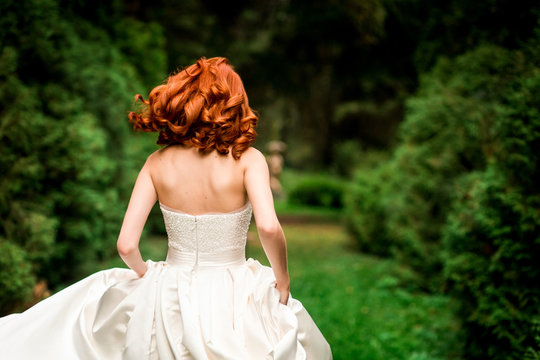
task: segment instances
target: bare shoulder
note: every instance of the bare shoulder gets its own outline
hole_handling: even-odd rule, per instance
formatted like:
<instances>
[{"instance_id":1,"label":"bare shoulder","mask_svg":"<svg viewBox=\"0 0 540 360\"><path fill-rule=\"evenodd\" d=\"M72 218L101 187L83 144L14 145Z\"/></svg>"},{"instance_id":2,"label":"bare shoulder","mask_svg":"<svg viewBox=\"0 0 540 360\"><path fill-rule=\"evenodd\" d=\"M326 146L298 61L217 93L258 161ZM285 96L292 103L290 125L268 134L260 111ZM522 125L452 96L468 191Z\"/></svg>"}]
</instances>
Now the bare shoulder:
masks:
<instances>
[{"instance_id":1,"label":"bare shoulder","mask_svg":"<svg viewBox=\"0 0 540 360\"><path fill-rule=\"evenodd\" d=\"M145 165L150 165L150 166L158 160L162 155L162 150L163 150L162 148L155 151L148 155Z\"/></svg>"},{"instance_id":2,"label":"bare shoulder","mask_svg":"<svg viewBox=\"0 0 540 360\"><path fill-rule=\"evenodd\" d=\"M264 163L265 165L266 163L266 159L262 152L257 149L253 147L249 147L242 155L240 159L241 161L246 167L251 165Z\"/></svg>"},{"instance_id":3,"label":"bare shoulder","mask_svg":"<svg viewBox=\"0 0 540 360\"><path fill-rule=\"evenodd\" d=\"M162 160L163 154L163 148L162 148L153 152L149 155L148 156L143 167L143 169L152 173L152 170L155 169Z\"/></svg>"}]
</instances>

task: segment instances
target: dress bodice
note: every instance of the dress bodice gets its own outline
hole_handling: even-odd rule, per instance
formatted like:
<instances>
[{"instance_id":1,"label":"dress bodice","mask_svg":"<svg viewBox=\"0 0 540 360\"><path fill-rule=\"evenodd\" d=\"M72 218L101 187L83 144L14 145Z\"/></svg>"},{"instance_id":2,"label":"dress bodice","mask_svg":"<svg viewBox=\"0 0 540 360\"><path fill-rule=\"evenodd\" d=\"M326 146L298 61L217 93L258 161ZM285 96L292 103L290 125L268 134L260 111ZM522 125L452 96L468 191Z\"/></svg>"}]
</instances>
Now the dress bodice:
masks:
<instances>
[{"instance_id":1,"label":"dress bodice","mask_svg":"<svg viewBox=\"0 0 540 360\"><path fill-rule=\"evenodd\" d=\"M170 248L186 253L211 254L217 254L227 251L234 250L243 251L245 248L247 235L252 213L252 209L249 202L241 208L235 211L226 213L213 213L198 215L187 214L160 204L164 219L165 226L168 237L168 243Z\"/></svg>"}]
</instances>

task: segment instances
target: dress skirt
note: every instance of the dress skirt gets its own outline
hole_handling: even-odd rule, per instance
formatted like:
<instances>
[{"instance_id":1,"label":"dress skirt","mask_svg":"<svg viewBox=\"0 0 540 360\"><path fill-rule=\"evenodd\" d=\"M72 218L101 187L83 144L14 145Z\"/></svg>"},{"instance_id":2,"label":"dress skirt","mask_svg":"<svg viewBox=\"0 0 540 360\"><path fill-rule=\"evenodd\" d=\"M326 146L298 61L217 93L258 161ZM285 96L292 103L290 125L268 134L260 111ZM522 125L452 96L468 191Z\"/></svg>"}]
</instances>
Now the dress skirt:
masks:
<instances>
[{"instance_id":1,"label":"dress skirt","mask_svg":"<svg viewBox=\"0 0 540 360\"><path fill-rule=\"evenodd\" d=\"M253 259L244 260L243 254L225 253L219 259L199 257L195 268L184 264L193 264L192 254L183 254L171 248L165 262L146 261L150 268L141 279L132 270L115 268L98 272L70 286L21 313L0 318L0 358L5 360L66 359L102 360L107 359L228 359L232 360L275 359L285 360L312 359L332 359L330 347L300 301L290 297L286 306L280 303L272 270Z\"/></svg>"}]
</instances>

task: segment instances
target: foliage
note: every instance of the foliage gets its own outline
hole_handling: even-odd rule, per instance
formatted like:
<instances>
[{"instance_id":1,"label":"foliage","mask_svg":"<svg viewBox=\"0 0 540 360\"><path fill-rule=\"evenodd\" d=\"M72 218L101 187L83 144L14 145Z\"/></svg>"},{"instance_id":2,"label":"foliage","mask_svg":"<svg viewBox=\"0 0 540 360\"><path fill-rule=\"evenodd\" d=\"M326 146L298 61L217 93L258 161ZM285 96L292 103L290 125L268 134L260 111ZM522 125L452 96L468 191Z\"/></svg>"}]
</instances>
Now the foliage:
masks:
<instances>
[{"instance_id":1,"label":"foliage","mask_svg":"<svg viewBox=\"0 0 540 360\"><path fill-rule=\"evenodd\" d=\"M412 0L407 1L387 0L387 7L402 10L398 16L403 23L417 30L418 38L417 45L414 51L413 62L420 73L430 70L441 55L448 56L454 56L462 54L483 44L490 44L506 48L519 48L525 40L532 36L537 25L540 14L540 4L534 0L526 0L518 4L510 0L489 0L478 2L473 2L465 0L456 0L427 4L422 1Z\"/></svg>"},{"instance_id":2,"label":"foliage","mask_svg":"<svg viewBox=\"0 0 540 360\"><path fill-rule=\"evenodd\" d=\"M450 282L452 294L461 300L461 309L470 341L466 349L473 358L489 357L495 359L521 359L526 350L537 344L535 328L531 321L540 315L540 290L537 285L540 271L537 260L540 255L540 196L537 185L540 178L540 94L540 69L537 42L533 41L525 55L515 52L512 66L520 72L511 78L510 87L500 94L506 110L494 121L493 130L495 137L493 148L494 159L482 173L472 173L462 178L457 187L456 198L443 231L443 238L446 252L445 275ZM509 76L510 71L506 71L503 76Z\"/></svg>"},{"instance_id":3,"label":"foliage","mask_svg":"<svg viewBox=\"0 0 540 360\"><path fill-rule=\"evenodd\" d=\"M141 91L141 79L149 76L128 63L118 44L100 26L68 12L53 0L41 1L2 1L0 35L1 46L0 61L0 166L4 171L0 180L0 214L3 220L0 226L0 238L8 254L0 264L0 272L4 285L0 294L1 311L6 312L26 299L36 278L45 277L52 288L87 274L88 263L114 252L114 245L121 221L122 211L137 168L141 166L141 148L149 148L137 139L130 140L126 114L135 93ZM137 34L125 34L114 38L118 41L137 43L137 39L146 33L143 25L139 25ZM158 69L163 59L154 61ZM14 268L18 268L18 277L14 277ZM33 264L30 268L20 262ZM116 27L123 27L121 20Z\"/></svg>"},{"instance_id":4,"label":"foliage","mask_svg":"<svg viewBox=\"0 0 540 360\"><path fill-rule=\"evenodd\" d=\"M417 89L419 73L430 69L441 55L454 56L485 43L515 48L531 35L537 23L540 5L536 0L521 1L501 0L478 1L454 0L436 2L425 0L265 1L225 3L206 0L158 1L147 7L137 0L123 0L125 12L131 17L157 22L163 25L163 33L167 40L168 70L173 71L192 62L200 56L225 56L230 58L244 80L253 106L261 112L259 144L278 139L286 142L290 148L285 157L288 165L313 171L329 167L339 155L339 143L349 140L360 140L362 147L385 148L392 144L397 126L404 117L404 100ZM98 4L63 0L72 6L96 15L92 17L100 20L106 11L113 11L115 6L102 2ZM147 52L142 58L145 64L151 64L152 52Z\"/></svg>"},{"instance_id":5,"label":"foliage","mask_svg":"<svg viewBox=\"0 0 540 360\"><path fill-rule=\"evenodd\" d=\"M408 101L407 117L400 130L400 141L389 162L369 172L357 172L351 196L347 201L350 226L362 249L385 255L392 254L423 276L422 286L435 291L448 291L460 301L460 310L468 340L465 351L470 358L518 359L534 343L528 319L538 315L540 295L535 282L540 275L540 270L534 259L540 255L540 196L536 185L539 181L540 115L538 92L540 81L540 67L537 62L537 41L533 39L523 50L509 50L492 46L482 46L452 60L442 58L433 69L422 77L419 93ZM378 232L373 224L379 224Z\"/></svg>"},{"instance_id":6,"label":"foliage","mask_svg":"<svg viewBox=\"0 0 540 360\"><path fill-rule=\"evenodd\" d=\"M359 250L368 253L381 256L388 256L392 254L394 244L385 225L386 220L389 216L393 205L392 198L387 195L391 192L391 181L393 180L392 167L384 164L373 168L360 166L354 177L354 181L349 186L345 198L345 206L346 222L347 228L355 239Z\"/></svg>"},{"instance_id":7,"label":"foliage","mask_svg":"<svg viewBox=\"0 0 540 360\"><path fill-rule=\"evenodd\" d=\"M2 255L0 258L0 269L2 272L2 276L0 276L0 287L2 291L0 298L0 313L5 313L13 308L14 303L19 304L28 299L32 292L32 288L35 283L35 279L33 275L31 266L26 257L25 251L15 244L6 241L0 238L0 250Z\"/></svg>"},{"instance_id":8,"label":"foliage","mask_svg":"<svg viewBox=\"0 0 540 360\"><path fill-rule=\"evenodd\" d=\"M527 360L536 360L540 359L540 318L536 318L531 320L530 319L531 326L533 330L534 337L534 341L535 343L531 346L528 347L524 355L524 359Z\"/></svg>"},{"instance_id":9,"label":"foliage","mask_svg":"<svg viewBox=\"0 0 540 360\"><path fill-rule=\"evenodd\" d=\"M540 292L537 283L540 273L537 260L540 255L540 218L537 213L540 203L540 197L525 198L519 189L506 183L503 173L491 166L487 171L478 174L473 173L460 181L456 198L443 232L446 254L444 274L449 281L450 291L461 303L460 311L469 340L466 350L470 358L511 359L521 359L527 347L535 345L530 319L540 314Z\"/></svg>"},{"instance_id":10,"label":"foliage","mask_svg":"<svg viewBox=\"0 0 540 360\"><path fill-rule=\"evenodd\" d=\"M288 193L288 200L293 204L321 207L334 208L343 208L343 200L344 184L340 181L331 177L321 176L315 176L309 179L305 179L298 184Z\"/></svg>"}]
</instances>

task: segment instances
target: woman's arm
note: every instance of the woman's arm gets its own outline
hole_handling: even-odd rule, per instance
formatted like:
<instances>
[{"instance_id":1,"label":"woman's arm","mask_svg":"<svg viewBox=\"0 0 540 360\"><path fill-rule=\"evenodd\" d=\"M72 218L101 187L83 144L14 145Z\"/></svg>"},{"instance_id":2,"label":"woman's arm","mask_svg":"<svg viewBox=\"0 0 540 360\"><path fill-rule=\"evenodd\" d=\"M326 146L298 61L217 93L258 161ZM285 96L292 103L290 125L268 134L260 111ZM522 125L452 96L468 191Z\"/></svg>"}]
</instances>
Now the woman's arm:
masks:
<instances>
[{"instance_id":1,"label":"woman's arm","mask_svg":"<svg viewBox=\"0 0 540 360\"><path fill-rule=\"evenodd\" d=\"M247 193L252 206L259 236L266 255L269 260L276 278L276 287L280 293L280 302L285 305L289 296L290 284L287 263L286 240L274 208L273 198L270 186L270 180L268 166L264 157L258 150L250 147L242 157L242 160L246 161L244 180Z\"/></svg>"},{"instance_id":2,"label":"woman's arm","mask_svg":"<svg viewBox=\"0 0 540 360\"><path fill-rule=\"evenodd\" d=\"M138 245L143 228L149 214L153 206L157 200L157 196L150 173L148 159L140 172L136 181L123 222L118 239L117 244L118 253L125 263L141 277L147 272L147 266L141 256Z\"/></svg>"}]
</instances>

